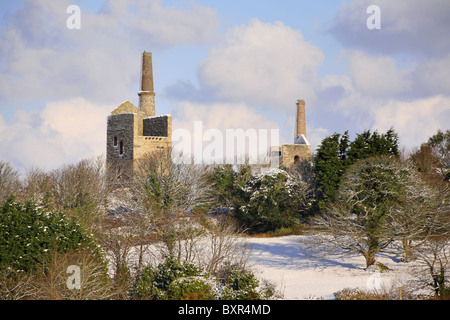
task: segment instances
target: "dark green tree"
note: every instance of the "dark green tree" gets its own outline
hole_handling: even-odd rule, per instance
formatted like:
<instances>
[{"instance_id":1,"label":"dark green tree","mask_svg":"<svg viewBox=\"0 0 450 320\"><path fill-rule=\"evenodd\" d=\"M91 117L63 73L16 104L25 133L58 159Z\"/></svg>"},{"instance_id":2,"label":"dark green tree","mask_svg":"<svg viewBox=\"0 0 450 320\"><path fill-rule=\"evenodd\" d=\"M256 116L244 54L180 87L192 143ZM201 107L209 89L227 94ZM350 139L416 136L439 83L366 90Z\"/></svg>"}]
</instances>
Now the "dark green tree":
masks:
<instances>
[{"instance_id":1,"label":"dark green tree","mask_svg":"<svg viewBox=\"0 0 450 320\"><path fill-rule=\"evenodd\" d=\"M294 178L285 171L280 169L276 169L251 177L244 186L240 187L242 201L243 205L237 208L234 215L237 220L249 228L251 232L263 232L274 231L281 228L287 228L294 227L298 222L306 206L302 194L304 194L307 188L307 184Z\"/></svg>"},{"instance_id":2,"label":"dark green tree","mask_svg":"<svg viewBox=\"0 0 450 320\"><path fill-rule=\"evenodd\" d=\"M408 241L419 240L419 235L427 234L430 227L423 227L429 220L433 221L433 206L434 196L432 190L424 184L419 177L416 170L392 156L378 156L360 160L350 166L342 178L334 202L329 202L326 212L315 219L317 225L321 230L326 229L332 234L332 243L349 253L360 253L365 257L367 268L376 262L375 257L376 253L381 252L395 240ZM410 249L409 245L401 249L405 254Z\"/></svg>"},{"instance_id":3,"label":"dark green tree","mask_svg":"<svg viewBox=\"0 0 450 320\"><path fill-rule=\"evenodd\" d=\"M211 171L207 176L207 180L215 187L211 188L215 201L214 205L220 207L227 208L233 205L233 199L235 191L234 183L235 179L235 173L231 164L222 165L214 166Z\"/></svg>"},{"instance_id":4,"label":"dark green tree","mask_svg":"<svg viewBox=\"0 0 450 320\"><path fill-rule=\"evenodd\" d=\"M242 189L253 175L250 166L245 164L240 166L235 170L229 163L224 165L219 165L212 168L212 169L206 176L208 183L212 186L211 190L212 196L215 200L213 205L217 208L235 209L240 207L245 203L244 199L245 195Z\"/></svg>"},{"instance_id":5,"label":"dark green tree","mask_svg":"<svg viewBox=\"0 0 450 320\"><path fill-rule=\"evenodd\" d=\"M318 200L322 203L334 198L341 177L345 169L349 143L348 132L341 136L340 134L336 133L322 140L322 142L318 149L313 161L316 174Z\"/></svg>"},{"instance_id":6,"label":"dark green tree","mask_svg":"<svg viewBox=\"0 0 450 320\"><path fill-rule=\"evenodd\" d=\"M370 130L365 131L361 134L357 134L357 135L354 141L350 143L349 148L348 154L347 165L351 165L359 160L378 155L390 155L399 156L398 143L398 137L394 130L390 129L384 134L380 134L376 131L371 134Z\"/></svg>"},{"instance_id":7,"label":"dark green tree","mask_svg":"<svg viewBox=\"0 0 450 320\"><path fill-rule=\"evenodd\" d=\"M356 138L351 142L347 131L342 135L337 133L325 138L319 146L316 155L313 160L316 174L317 188L317 192L319 203L319 208L323 209L325 204L330 200L334 199L341 178L349 166L355 163L359 160L378 155L390 155L399 157L398 136L392 128L382 135L376 131L372 133L368 130L361 134L357 134Z\"/></svg>"}]
</instances>

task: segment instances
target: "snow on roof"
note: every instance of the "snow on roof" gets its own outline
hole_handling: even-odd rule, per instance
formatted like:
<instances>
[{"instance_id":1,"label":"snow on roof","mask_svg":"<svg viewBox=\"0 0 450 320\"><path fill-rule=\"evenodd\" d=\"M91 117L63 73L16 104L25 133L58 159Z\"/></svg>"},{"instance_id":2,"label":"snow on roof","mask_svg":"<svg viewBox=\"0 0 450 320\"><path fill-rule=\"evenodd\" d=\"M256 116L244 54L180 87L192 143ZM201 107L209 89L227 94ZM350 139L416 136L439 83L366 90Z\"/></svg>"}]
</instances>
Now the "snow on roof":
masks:
<instances>
[{"instance_id":1,"label":"snow on roof","mask_svg":"<svg viewBox=\"0 0 450 320\"><path fill-rule=\"evenodd\" d=\"M301 134L295 138L294 143L295 144L306 145L310 145L310 144L305 135Z\"/></svg>"},{"instance_id":2,"label":"snow on roof","mask_svg":"<svg viewBox=\"0 0 450 320\"><path fill-rule=\"evenodd\" d=\"M169 114L162 114L164 115L160 115L150 116L143 119L146 119L154 118L165 117L171 117L171 115Z\"/></svg>"}]
</instances>

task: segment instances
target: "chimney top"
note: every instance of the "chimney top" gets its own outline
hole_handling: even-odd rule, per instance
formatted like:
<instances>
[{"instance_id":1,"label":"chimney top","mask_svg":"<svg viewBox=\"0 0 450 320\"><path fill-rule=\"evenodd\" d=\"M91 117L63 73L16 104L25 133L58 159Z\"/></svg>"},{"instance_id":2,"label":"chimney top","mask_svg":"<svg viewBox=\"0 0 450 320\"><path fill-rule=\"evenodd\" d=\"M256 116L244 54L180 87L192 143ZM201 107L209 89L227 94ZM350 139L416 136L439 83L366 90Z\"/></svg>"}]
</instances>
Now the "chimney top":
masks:
<instances>
[{"instance_id":1,"label":"chimney top","mask_svg":"<svg viewBox=\"0 0 450 320\"><path fill-rule=\"evenodd\" d=\"M296 127L295 139L296 138L301 135L304 135L306 138L306 126L305 107L305 101L303 100L298 100L297 103Z\"/></svg>"},{"instance_id":2,"label":"chimney top","mask_svg":"<svg viewBox=\"0 0 450 320\"><path fill-rule=\"evenodd\" d=\"M154 91L153 82L152 61L152 54L153 53L144 51L142 57L142 61L141 82L141 91L153 92Z\"/></svg>"}]
</instances>

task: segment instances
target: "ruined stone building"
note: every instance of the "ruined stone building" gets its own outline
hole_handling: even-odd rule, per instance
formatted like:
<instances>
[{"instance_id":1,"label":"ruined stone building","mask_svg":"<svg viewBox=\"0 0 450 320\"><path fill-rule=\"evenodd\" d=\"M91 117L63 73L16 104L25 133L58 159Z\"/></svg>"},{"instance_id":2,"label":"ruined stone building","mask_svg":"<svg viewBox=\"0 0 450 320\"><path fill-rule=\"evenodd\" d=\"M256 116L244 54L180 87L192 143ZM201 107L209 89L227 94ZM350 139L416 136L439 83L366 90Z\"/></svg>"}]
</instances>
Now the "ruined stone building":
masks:
<instances>
[{"instance_id":1,"label":"ruined stone building","mask_svg":"<svg viewBox=\"0 0 450 320\"><path fill-rule=\"evenodd\" d=\"M116 108L107 119L107 128L106 157L108 169L111 172L119 179L131 178L138 168L138 160L144 159L153 152L158 151L170 151L172 147L172 117L169 115L155 115L155 94L153 85L152 54L149 52L143 52L142 59L141 84L141 89L138 94L139 96L139 108L134 105L130 102L126 101Z\"/></svg>"},{"instance_id":2,"label":"ruined stone building","mask_svg":"<svg viewBox=\"0 0 450 320\"><path fill-rule=\"evenodd\" d=\"M165 155L170 157L170 152L172 148L172 117L168 115L155 115L155 95L153 83L152 56L151 52L142 52L141 89L138 93L139 99L139 108L127 100L113 110L107 119L107 131L106 156L108 171L116 178L121 180L130 178L138 171L140 160L149 159L149 155L158 151L163 151ZM306 137L305 100L297 100L296 129L294 143L280 146L272 146L271 151L272 156L276 155L279 159L281 164L288 167L302 159L309 159L311 155L311 147Z\"/></svg>"},{"instance_id":3,"label":"ruined stone building","mask_svg":"<svg viewBox=\"0 0 450 320\"><path fill-rule=\"evenodd\" d=\"M294 140L294 144L284 144L281 146L272 146L271 151L272 151L272 155L277 153L280 157L280 163L285 166L288 167L300 160L305 159L309 159L311 156L311 146L306 137L306 125L305 104L305 100L298 100L297 103L296 124L296 128Z\"/></svg>"}]
</instances>

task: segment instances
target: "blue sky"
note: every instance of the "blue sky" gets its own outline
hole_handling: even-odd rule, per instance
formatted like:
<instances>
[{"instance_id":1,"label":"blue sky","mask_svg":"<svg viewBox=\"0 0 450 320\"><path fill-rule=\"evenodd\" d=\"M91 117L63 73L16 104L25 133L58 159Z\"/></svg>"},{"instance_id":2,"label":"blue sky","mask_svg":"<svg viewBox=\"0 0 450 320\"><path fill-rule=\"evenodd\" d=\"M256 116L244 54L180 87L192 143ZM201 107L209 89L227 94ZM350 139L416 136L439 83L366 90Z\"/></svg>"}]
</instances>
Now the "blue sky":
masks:
<instances>
[{"instance_id":1,"label":"blue sky","mask_svg":"<svg viewBox=\"0 0 450 320\"><path fill-rule=\"evenodd\" d=\"M205 128L225 130L229 128L279 128L281 143L291 143L293 139L295 104L297 99L305 99L307 112L307 136L315 150L323 138L335 132L349 131L351 135L367 130L383 132L392 127L399 133L401 147L408 151L418 147L439 129L450 129L450 82L446 70L450 70L450 3L446 0L421 1L417 0L278 1L142 0L97 1L93 0L23 0L2 2L0 8L0 131L3 138L0 160L8 160L21 170L30 166L40 166L48 169L105 153L106 116L125 99L138 104L140 56L143 50L152 52L156 98L156 113L161 114L172 113L175 128L192 129L193 121L202 120ZM66 27L67 7L76 3L81 9L81 30L70 30ZM374 3L380 7L381 30L369 30L365 23L370 16L365 10Z\"/></svg>"}]
</instances>

